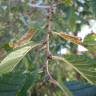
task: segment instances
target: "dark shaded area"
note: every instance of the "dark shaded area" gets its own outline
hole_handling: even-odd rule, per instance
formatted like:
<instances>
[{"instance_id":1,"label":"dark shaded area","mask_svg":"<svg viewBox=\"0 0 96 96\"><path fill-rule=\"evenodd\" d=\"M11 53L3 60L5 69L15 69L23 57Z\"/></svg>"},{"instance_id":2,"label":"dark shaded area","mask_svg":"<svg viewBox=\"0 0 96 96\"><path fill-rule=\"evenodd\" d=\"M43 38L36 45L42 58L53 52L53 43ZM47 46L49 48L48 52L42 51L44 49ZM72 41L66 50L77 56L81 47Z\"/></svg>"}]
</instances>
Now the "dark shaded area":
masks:
<instances>
[{"instance_id":1,"label":"dark shaded area","mask_svg":"<svg viewBox=\"0 0 96 96\"><path fill-rule=\"evenodd\" d=\"M69 90L73 92L74 96L96 96L96 85L92 85L88 83L85 83L81 81L69 81L71 82L67 82L63 83L67 86L68 86Z\"/></svg>"}]
</instances>

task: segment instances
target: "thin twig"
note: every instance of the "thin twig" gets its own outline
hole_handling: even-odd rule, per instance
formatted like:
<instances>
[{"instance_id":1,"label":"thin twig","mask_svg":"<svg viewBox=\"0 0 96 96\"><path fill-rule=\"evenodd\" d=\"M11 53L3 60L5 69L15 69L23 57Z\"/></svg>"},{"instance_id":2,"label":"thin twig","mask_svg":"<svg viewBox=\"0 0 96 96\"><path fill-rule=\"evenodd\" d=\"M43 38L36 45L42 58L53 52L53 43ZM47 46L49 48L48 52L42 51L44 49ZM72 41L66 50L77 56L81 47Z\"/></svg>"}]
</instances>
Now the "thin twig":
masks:
<instances>
[{"instance_id":1,"label":"thin twig","mask_svg":"<svg viewBox=\"0 0 96 96\"><path fill-rule=\"evenodd\" d=\"M48 66L48 62L49 50L49 33L50 33L52 29L51 28L52 24L51 26L52 15L52 11L51 6L48 10L48 31L46 35L46 47L45 51L46 59L45 61L46 71L50 79L53 79L49 71Z\"/></svg>"}]
</instances>

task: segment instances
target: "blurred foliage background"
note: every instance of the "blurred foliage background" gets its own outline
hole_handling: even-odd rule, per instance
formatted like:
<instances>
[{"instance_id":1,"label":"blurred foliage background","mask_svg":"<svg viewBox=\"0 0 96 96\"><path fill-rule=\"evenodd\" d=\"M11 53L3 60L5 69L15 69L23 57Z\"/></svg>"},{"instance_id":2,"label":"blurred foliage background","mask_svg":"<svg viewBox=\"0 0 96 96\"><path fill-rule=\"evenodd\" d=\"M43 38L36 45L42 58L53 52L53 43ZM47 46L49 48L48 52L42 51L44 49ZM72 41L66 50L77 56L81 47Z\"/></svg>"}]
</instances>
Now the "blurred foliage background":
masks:
<instances>
[{"instance_id":1,"label":"blurred foliage background","mask_svg":"<svg viewBox=\"0 0 96 96\"><path fill-rule=\"evenodd\" d=\"M89 34L83 39L85 40L81 40L84 45L84 47L88 49L88 51L83 52L79 52L78 49L78 44L75 44L60 37L52 34L50 35L49 44L51 54L55 55L56 56L64 58L65 59L55 60L49 60L49 69L50 73L52 76L58 83L57 85L52 83L48 82L48 76L43 72L43 68L45 58L44 51L43 49L37 50L40 48L35 48L31 50L30 51L30 47L27 46L27 48L23 46L23 48L19 48L15 49L10 46L11 45L17 40L21 38L27 31L27 30L31 28L36 30L37 31L29 43L33 45L42 42L42 41L45 37L47 30L45 27L48 21L47 21L46 17L48 14L46 10L47 9L42 7L46 6L50 6L52 4L57 5L53 8L52 23L52 32L59 32L57 33L63 32L67 34L72 35L77 36L79 32L80 32L83 25L88 25L90 28L90 20L95 20L96 18L96 0L0 0L0 63L0 96L92 96L96 96L96 91L95 93L96 88L95 84L96 84L96 45L96 33L92 30L91 34ZM61 54L61 50L65 48L67 49L66 54ZM36 8L31 5L35 5L40 7ZM65 93L66 91L67 95L65 95L64 91ZM62 93L62 89L63 87L63 91Z\"/></svg>"}]
</instances>

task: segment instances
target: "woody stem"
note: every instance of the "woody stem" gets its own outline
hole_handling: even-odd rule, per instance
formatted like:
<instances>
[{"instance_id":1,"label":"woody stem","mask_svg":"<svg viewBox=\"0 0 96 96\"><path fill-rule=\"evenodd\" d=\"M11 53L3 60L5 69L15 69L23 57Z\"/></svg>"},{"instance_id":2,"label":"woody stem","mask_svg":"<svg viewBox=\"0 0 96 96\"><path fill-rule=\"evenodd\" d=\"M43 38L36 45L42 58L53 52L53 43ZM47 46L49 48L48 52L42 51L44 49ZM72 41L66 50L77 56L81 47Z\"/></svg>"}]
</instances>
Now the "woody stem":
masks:
<instances>
[{"instance_id":1,"label":"woody stem","mask_svg":"<svg viewBox=\"0 0 96 96\"><path fill-rule=\"evenodd\" d=\"M48 75L50 79L52 79L52 75L51 77L48 67L49 59L48 61L49 51L50 53L49 46L49 36L52 30L52 10L51 6L48 10L48 31L46 35L46 46L45 53L46 57L45 64L46 68L46 72Z\"/></svg>"}]
</instances>

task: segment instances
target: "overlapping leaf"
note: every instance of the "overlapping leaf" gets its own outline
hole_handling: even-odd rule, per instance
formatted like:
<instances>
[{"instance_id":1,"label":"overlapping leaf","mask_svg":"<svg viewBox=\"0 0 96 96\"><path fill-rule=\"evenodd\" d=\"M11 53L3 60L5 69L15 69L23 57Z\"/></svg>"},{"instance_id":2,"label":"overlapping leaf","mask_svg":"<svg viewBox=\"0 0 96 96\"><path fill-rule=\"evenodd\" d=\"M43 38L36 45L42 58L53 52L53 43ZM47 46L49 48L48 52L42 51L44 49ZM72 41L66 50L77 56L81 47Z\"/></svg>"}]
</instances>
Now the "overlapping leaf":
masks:
<instances>
[{"instance_id":1,"label":"overlapping leaf","mask_svg":"<svg viewBox=\"0 0 96 96\"><path fill-rule=\"evenodd\" d=\"M80 73L82 77L86 79L89 83L94 84L92 83L96 83L96 60L95 59L91 59L91 58L85 55L66 55L68 56L64 56L64 58L60 57L54 57L53 55L53 59L55 59L60 60L64 62L74 69L75 69L76 72Z\"/></svg>"},{"instance_id":2,"label":"overlapping leaf","mask_svg":"<svg viewBox=\"0 0 96 96\"><path fill-rule=\"evenodd\" d=\"M20 73L16 72L18 73L9 73L0 77L0 96L16 96L17 92L22 88L24 81L25 83L26 75L21 73Z\"/></svg>"},{"instance_id":3,"label":"overlapping leaf","mask_svg":"<svg viewBox=\"0 0 96 96\"><path fill-rule=\"evenodd\" d=\"M16 50L12 52L8 55L6 56L8 57L3 58L5 59L1 61L0 66L0 74L6 73L12 71L16 66L28 52L33 48L39 45L40 44L35 44L32 46L33 45L29 46L26 46L22 48Z\"/></svg>"},{"instance_id":4,"label":"overlapping leaf","mask_svg":"<svg viewBox=\"0 0 96 96\"><path fill-rule=\"evenodd\" d=\"M85 55L79 55L81 56L77 55L79 56L75 55L69 55L71 56L66 56L66 58L70 63L71 61L71 65L72 64L84 75L87 79L93 83L96 83L96 60L95 59L91 59L91 58Z\"/></svg>"},{"instance_id":5,"label":"overlapping leaf","mask_svg":"<svg viewBox=\"0 0 96 96\"><path fill-rule=\"evenodd\" d=\"M38 75L37 77L38 72L34 71L36 72L31 73L27 73L26 75L26 79L22 87L17 94L17 96L28 96L28 90L31 86L31 89L35 84L35 83L38 79Z\"/></svg>"},{"instance_id":6,"label":"overlapping leaf","mask_svg":"<svg viewBox=\"0 0 96 96\"><path fill-rule=\"evenodd\" d=\"M83 41L84 44L89 50L90 51L93 53L96 53L96 33L90 33L92 34L88 34L84 39L84 43Z\"/></svg>"},{"instance_id":7,"label":"overlapping leaf","mask_svg":"<svg viewBox=\"0 0 96 96\"><path fill-rule=\"evenodd\" d=\"M39 80L35 77L37 77L37 73L39 72L31 72L33 73L29 72L25 73L19 72L10 72L10 73L3 75L0 77L0 96L26 96L29 94L27 92L29 88L33 85L36 80Z\"/></svg>"}]
</instances>

